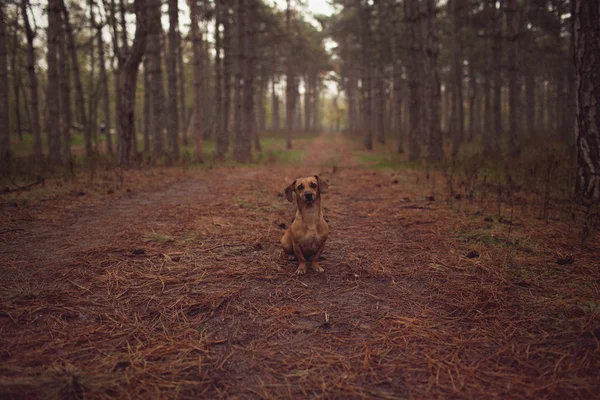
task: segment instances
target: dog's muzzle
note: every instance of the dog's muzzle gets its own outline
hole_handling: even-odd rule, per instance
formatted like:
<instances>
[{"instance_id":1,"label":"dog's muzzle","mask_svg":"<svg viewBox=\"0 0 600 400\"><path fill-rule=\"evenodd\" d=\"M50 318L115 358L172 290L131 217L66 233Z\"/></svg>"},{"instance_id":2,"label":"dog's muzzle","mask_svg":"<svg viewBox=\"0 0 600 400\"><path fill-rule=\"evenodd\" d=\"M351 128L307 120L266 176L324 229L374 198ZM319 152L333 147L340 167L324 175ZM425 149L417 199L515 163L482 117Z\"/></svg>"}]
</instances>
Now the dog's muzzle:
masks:
<instances>
[{"instance_id":1,"label":"dog's muzzle","mask_svg":"<svg viewBox=\"0 0 600 400\"><path fill-rule=\"evenodd\" d=\"M312 192L309 192L305 193L304 197L305 201L312 201L316 198L315 197Z\"/></svg>"}]
</instances>

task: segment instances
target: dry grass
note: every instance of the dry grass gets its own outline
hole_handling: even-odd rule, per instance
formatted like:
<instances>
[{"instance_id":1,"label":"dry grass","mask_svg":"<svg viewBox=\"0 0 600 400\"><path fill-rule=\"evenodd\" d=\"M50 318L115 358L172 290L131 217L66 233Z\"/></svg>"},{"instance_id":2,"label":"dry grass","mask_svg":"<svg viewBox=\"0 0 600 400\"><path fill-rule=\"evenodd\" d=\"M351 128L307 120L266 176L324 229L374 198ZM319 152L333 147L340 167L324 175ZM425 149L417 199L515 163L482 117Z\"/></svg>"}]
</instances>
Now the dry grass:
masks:
<instances>
[{"instance_id":1,"label":"dry grass","mask_svg":"<svg viewBox=\"0 0 600 400\"><path fill-rule=\"evenodd\" d=\"M339 159L335 169L321 167L243 168L198 171L183 181L166 185L159 190L125 192L118 198L74 205L72 199L12 206L5 202L0 211L8 229L16 229L0 235L3 278L0 287L0 392L6 397L123 397L398 398L595 398L600 392L600 278L597 236L582 246L575 227L564 221L543 222L522 207L515 211L510 225L486 220L486 205L455 200L449 208L441 188L429 202L430 187L415 186L418 172L398 172L404 179L356 166L342 141L340 153L310 154L324 165ZM278 241L294 210L280 193L289 179L318 172L333 185L323 201L331 232L324 255L325 274L310 273L299 279L294 276L295 266L283 257ZM574 262L558 266L557 262L569 256ZM480 257L466 258L470 251L477 251Z\"/></svg>"}]
</instances>

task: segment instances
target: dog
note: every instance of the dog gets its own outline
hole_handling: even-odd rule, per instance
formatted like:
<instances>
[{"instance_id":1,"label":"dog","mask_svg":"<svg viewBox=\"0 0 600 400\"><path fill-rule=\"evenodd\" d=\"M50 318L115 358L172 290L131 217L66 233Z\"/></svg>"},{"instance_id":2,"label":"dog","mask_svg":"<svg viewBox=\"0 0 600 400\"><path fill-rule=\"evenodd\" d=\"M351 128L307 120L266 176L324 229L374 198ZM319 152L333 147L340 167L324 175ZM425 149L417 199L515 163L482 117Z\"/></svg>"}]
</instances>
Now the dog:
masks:
<instances>
[{"instance_id":1,"label":"dog","mask_svg":"<svg viewBox=\"0 0 600 400\"><path fill-rule=\"evenodd\" d=\"M301 275L306 273L308 263L312 263L313 271L324 272L323 268L319 266L319 258L324 249L329 231L328 225L323 217L321 202L321 194L326 193L329 187L327 182L316 175L311 177L294 180L285 190L285 195L288 202L293 202L293 194L296 193L297 209L295 217L290 227L286 231L281 241L284 252L290 256L296 256L299 262L296 274Z\"/></svg>"}]
</instances>

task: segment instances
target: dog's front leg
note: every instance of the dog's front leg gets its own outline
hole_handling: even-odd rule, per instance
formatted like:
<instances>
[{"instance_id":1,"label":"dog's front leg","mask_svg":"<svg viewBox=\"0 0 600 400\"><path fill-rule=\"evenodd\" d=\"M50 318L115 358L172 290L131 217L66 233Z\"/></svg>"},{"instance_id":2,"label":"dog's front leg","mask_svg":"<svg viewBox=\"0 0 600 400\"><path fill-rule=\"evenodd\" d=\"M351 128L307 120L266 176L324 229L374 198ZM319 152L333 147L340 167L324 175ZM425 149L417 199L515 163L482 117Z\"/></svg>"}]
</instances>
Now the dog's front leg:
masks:
<instances>
[{"instance_id":1,"label":"dog's front leg","mask_svg":"<svg viewBox=\"0 0 600 400\"><path fill-rule=\"evenodd\" d=\"M312 260L312 267L314 271L319 272L324 272L323 268L321 267L320 266L318 262L322 252L323 252L325 245L325 240L323 243L317 251L314 256Z\"/></svg>"},{"instance_id":2,"label":"dog's front leg","mask_svg":"<svg viewBox=\"0 0 600 400\"><path fill-rule=\"evenodd\" d=\"M299 245L295 243L293 245L293 249L296 256L299 262L299 266L295 273L298 275L302 275L306 273L307 268L306 264L307 262L305 258Z\"/></svg>"}]
</instances>

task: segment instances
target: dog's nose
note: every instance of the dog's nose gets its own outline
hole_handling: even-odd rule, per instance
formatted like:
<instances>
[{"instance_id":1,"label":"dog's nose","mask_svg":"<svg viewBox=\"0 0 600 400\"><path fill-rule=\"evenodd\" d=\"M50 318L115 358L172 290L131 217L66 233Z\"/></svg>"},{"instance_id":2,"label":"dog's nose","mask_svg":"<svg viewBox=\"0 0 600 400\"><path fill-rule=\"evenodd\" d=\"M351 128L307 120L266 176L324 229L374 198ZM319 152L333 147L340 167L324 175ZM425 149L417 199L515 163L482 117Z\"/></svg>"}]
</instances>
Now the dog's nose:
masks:
<instances>
[{"instance_id":1,"label":"dog's nose","mask_svg":"<svg viewBox=\"0 0 600 400\"><path fill-rule=\"evenodd\" d=\"M305 194L305 199L308 200L313 200L313 193L309 192L308 192L306 193Z\"/></svg>"}]
</instances>

